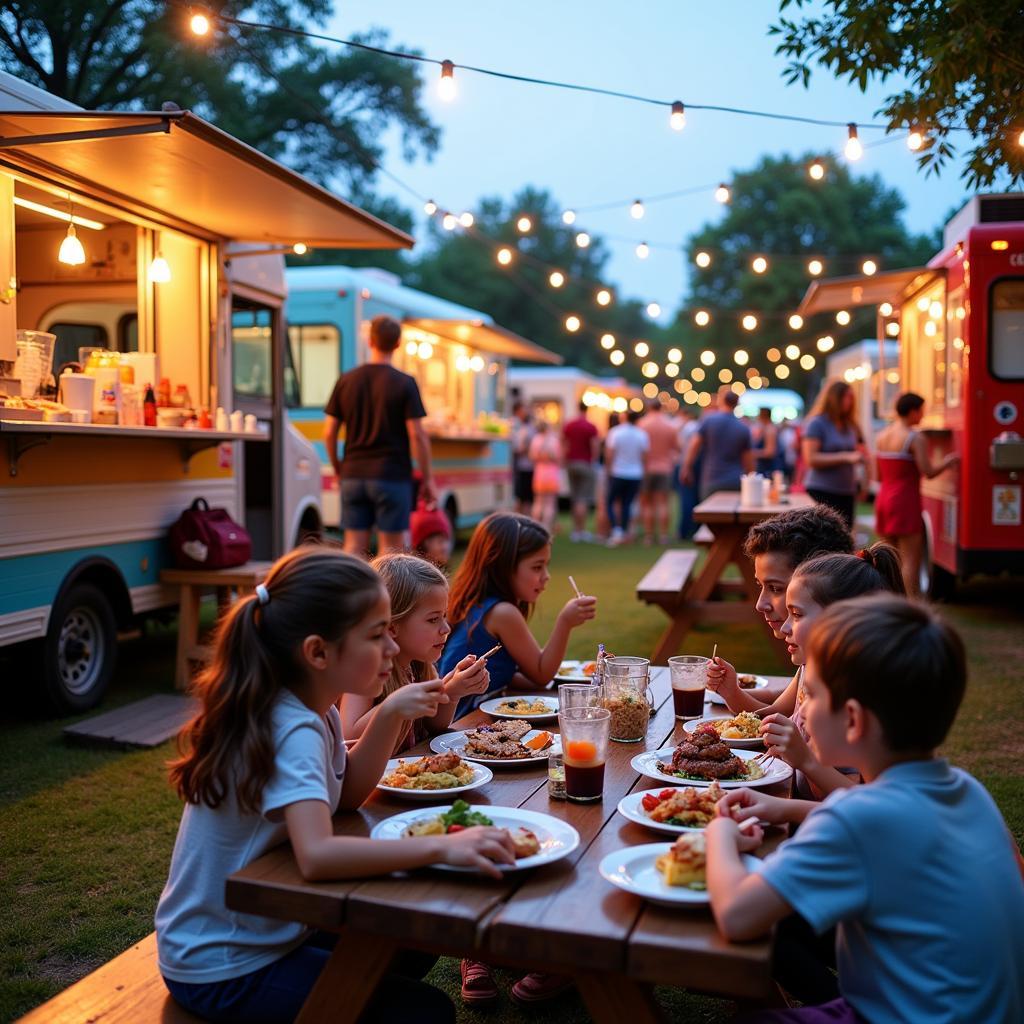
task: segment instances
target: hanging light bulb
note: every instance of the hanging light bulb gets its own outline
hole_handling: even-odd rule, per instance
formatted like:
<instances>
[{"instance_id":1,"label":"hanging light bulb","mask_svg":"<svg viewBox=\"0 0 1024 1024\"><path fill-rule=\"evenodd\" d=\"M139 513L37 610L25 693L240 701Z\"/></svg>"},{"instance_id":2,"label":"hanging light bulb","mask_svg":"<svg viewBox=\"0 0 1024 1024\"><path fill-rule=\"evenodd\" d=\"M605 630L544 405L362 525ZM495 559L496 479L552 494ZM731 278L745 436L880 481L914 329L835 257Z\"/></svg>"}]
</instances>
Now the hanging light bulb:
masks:
<instances>
[{"instance_id":1,"label":"hanging light bulb","mask_svg":"<svg viewBox=\"0 0 1024 1024\"><path fill-rule=\"evenodd\" d=\"M616 366L621 365L625 359L624 353L620 350L614 350L610 352L609 357L611 363Z\"/></svg>"},{"instance_id":2,"label":"hanging light bulb","mask_svg":"<svg viewBox=\"0 0 1024 1024\"><path fill-rule=\"evenodd\" d=\"M762 274L766 272L768 268L768 260L762 256L757 256L752 262L751 267L754 272L758 274Z\"/></svg>"},{"instance_id":3,"label":"hanging light bulb","mask_svg":"<svg viewBox=\"0 0 1024 1024\"><path fill-rule=\"evenodd\" d=\"M805 354L800 359L800 366L805 370L812 370L816 364L816 361L813 355L809 354Z\"/></svg>"},{"instance_id":4,"label":"hanging light bulb","mask_svg":"<svg viewBox=\"0 0 1024 1024\"><path fill-rule=\"evenodd\" d=\"M451 213L446 213L442 219L442 226L445 230L450 231L454 230L458 223L458 219Z\"/></svg>"},{"instance_id":5,"label":"hanging light bulb","mask_svg":"<svg viewBox=\"0 0 1024 1024\"><path fill-rule=\"evenodd\" d=\"M601 336L600 342L603 348L607 350L610 350L614 348L616 341L614 335L607 333Z\"/></svg>"},{"instance_id":6,"label":"hanging light bulb","mask_svg":"<svg viewBox=\"0 0 1024 1024\"><path fill-rule=\"evenodd\" d=\"M634 347L634 352L637 357L644 358L649 354L650 350L649 344L644 341L638 341Z\"/></svg>"},{"instance_id":7,"label":"hanging light bulb","mask_svg":"<svg viewBox=\"0 0 1024 1024\"><path fill-rule=\"evenodd\" d=\"M884 317L892 316L893 308L891 303L887 302L883 302L878 309L879 313Z\"/></svg>"},{"instance_id":8,"label":"hanging light bulb","mask_svg":"<svg viewBox=\"0 0 1024 1024\"><path fill-rule=\"evenodd\" d=\"M772 347L767 350L766 357L769 361L774 363L779 361L781 359L782 355L778 348Z\"/></svg>"},{"instance_id":9,"label":"hanging light bulb","mask_svg":"<svg viewBox=\"0 0 1024 1024\"><path fill-rule=\"evenodd\" d=\"M802 316L798 314L793 314L788 318L788 323L791 329L798 330L802 328L804 321Z\"/></svg>"},{"instance_id":10,"label":"hanging light bulb","mask_svg":"<svg viewBox=\"0 0 1024 1024\"><path fill-rule=\"evenodd\" d=\"M575 223L576 217L575 211L569 209L562 212L562 220L565 225L571 225Z\"/></svg>"},{"instance_id":11,"label":"hanging light bulb","mask_svg":"<svg viewBox=\"0 0 1024 1024\"><path fill-rule=\"evenodd\" d=\"M797 359L800 354L800 348L795 344L788 344L785 349L785 356L789 359Z\"/></svg>"},{"instance_id":12,"label":"hanging light bulb","mask_svg":"<svg viewBox=\"0 0 1024 1024\"><path fill-rule=\"evenodd\" d=\"M607 289L600 289L596 294L596 302L602 306L608 306L612 300L611 292Z\"/></svg>"},{"instance_id":13,"label":"hanging light bulb","mask_svg":"<svg viewBox=\"0 0 1024 1024\"><path fill-rule=\"evenodd\" d=\"M664 371L667 377L673 378L677 377L680 371L680 368L677 363L671 362L666 364Z\"/></svg>"},{"instance_id":14,"label":"hanging light bulb","mask_svg":"<svg viewBox=\"0 0 1024 1024\"><path fill-rule=\"evenodd\" d=\"M454 63L449 60L443 60L441 68L441 76L439 81L438 90L440 98L446 102L450 102L455 98L456 92L456 88L454 80Z\"/></svg>"},{"instance_id":15,"label":"hanging light bulb","mask_svg":"<svg viewBox=\"0 0 1024 1024\"><path fill-rule=\"evenodd\" d=\"M590 245L591 237L585 232L579 232L576 236L575 240L577 247L582 249L586 248Z\"/></svg>"},{"instance_id":16,"label":"hanging light bulb","mask_svg":"<svg viewBox=\"0 0 1024 1024\"><path fill-rule=\"evenodd\" d=\"M848 124L848 139L845 145L844 152L849 161L857 161L863 156L863 147L858 137L857 127L855 123Z\"/></svg>"},{"instance_id":17,"label":"hanging light bulb","mask_svg":"<svg viewBox=\"0 0 1024 1024\"><path fill-rule=\"evenodd\" d=\"M646 310L647 316L652 319L655 319L660 316L662 311L660 305L656 302L652 302L647 305Z\"/></svg>"},{"instance_id":18,"label":"hanging light bulb","mask_svg":"<svg viewBox=\"0 0 1024 1024\"><path fill-rule=\"evenodd\" d=\"M582 323L579 317L574 315L568 315L564 322L565 327L571 334L576 332L581 328Z\"/></svg>"},{"instance_id":19,"label":"hanging light bulb","mask_svg":"<svg viewBox=\"0 0 1024 1024\"><path fill-rule=\"evenodd\" d=\"M697 266L703 269L709 267L712 261L711 256L707 251L700 250L695 255L695 262Z\"/></svg>"},{"instance_id":20,"label":"hanging light bulb","mask_svg":"<svg viewBox=\"0 0 1024 1024\"><path fill-rule=\"evenodd\" d=\"M827 335L817 339L816 345L819 351L823 353L830 351L834 346L834 337Z\"/></svg>"},{"instance_id":21,"label":"hanging light bulb","mask_svg":"<svg viewBox=\"0 0 1024 1024\"><path fill-rule=\"evenodd\" d=\"M891 337L897 337L900 332L900 327L898 323L893 321L886 325L886 333Z\"/></svg>"},{"instance_id":22,"label":"hanging light bulb","mask_svg":"<svg viewBox=\"0 0 1024 1024\"><path fill-rule=\"evenodd\" d=\"M874 260L868 259L863 262L861 267L862 273L866 276L873 276L878 270L877 264Z\"/></svg>"},{"instance_id":23,"label":"hanging light bulb","mask_svg":"<svg viewBox=\"0 0 1024 1024\"><path fill-rule=\"evenodd\" d=\"M565 276L562 272L555 270L549 276L549 284L555 288L560 288L565 282Z\"/></svg>"},{"instance_id":24,"label":"hanging light bulb","mask_svg":"<svg viewBox=\"0 0 1024 1024\"><path fill-rule=\"evenodd\" d=\"M730 368L723 368L719 370L718 377L721 383L726 384L730 383L733 378L733 374Z\"/></svg>"},{"instance_id":25,"label":"hanging light bulb","mask_svg":"<svg viewBox=\"0 0 1024 1024\"><path fill-rule=\"evenodd\" d=\"M749 361L749 355L746 350L740 349L734 353L734 362L738 365L742 366L747 364Z\"/></svg>"},{"instance_id":26,"label":"hanging light bulb","mask_svg":"<svg viewBox=\"0 0 1024 1024\"><path fill-rule=\"evenodd\" d=\"M815 159L808 167L808 174L811 179L817 181L822 180L825 176L826 171L824 163L819 159Z\"/></svg>"},{"instance_id":27,"label":"hanging light bulb","mask_svg":"<svg viewBox=\"0 0 1024 1024\"><path fill-rule=\"evenodd\" d=\"M670 123L671 128L676 131L681 131L685 127L686 121L684 104L680 101L675 101L671 104Z\"/></svg>"},{"instance_id":28,"label":"hanging light bulb","mask_svg":"<svg viewBox=\"0 0 1024 1024\"><path fill-rule=\"evenodd\" d=\"M703 350L700 355L700 361L705 366L710 366L714 364L716 357L715 353L710 350Z\"/></svg>"},{"instance_id":29,"label":"hanging light bulb","mask_svg":"<svg viewBox=\"0 0 1024 1024\"><path fill-rule=\"evenodd\" d=\"M816 258L809 261L807 265L807 270L810 276L817 276L821 275L824 269L824 263L819 259Z\"/></svg>"},{"instance_id":30,"label":"hanging light bulb","mask_svg":"<svg viewBox=\"0 0 1024 1024\"><path fill-rule=\"evenodd\" d=\"M704 370L702 367L698 366L692 369L690 376L695 380L699 382L703 381L706 375Z\"/></svg>"},{"instance_id":31,"label":"hanging light bulb","mask_svg":"<svg viewBox=\"0 0 1024 1024\"><path fill-rule=\"evenodd\" d=\"M654 362L650 361L644 363L641 369L642 374L646 377L651 378L657 377L660 371L659 365Z\"/></svg>"},{"instance_id":32,"label":"hanging light bulb","mask_svg":"<svg viewBox=\"0 0 1024 1024\"><path fill-rule=\"evenodd\" d=\"M650 251L648 244L645 242L640 242L635 249L635 254L638 259L644 260L648 258Z\"/></svg>"},{"instance_id":33,"label":"hanging light bulb","mask_svg":"<svg viewBox=\"0 0 1024 1024\"><path fill-rule=\"evenodd\" d=\"M411 356L415 356L417 354L418 346L416 340L411 340L406 343L405 348L406 353ZM468 367L468 359L467 361L467 369ZM459 358L465 358L464 356Z\"/></svg>"},{"instance_id":34,"label":"hanging light bulb","mask_svg":"<svg viewBox=\"0 0 1024 1024\"><path fill-rule=\"evenodd\" d=\"M1017 142L1020 147L1024 148L1024 129L1018 134Z\"/></svg>"},{"instance_id":35,"label":"hanging light bulb","mask_svg":"<svg viewBox=\"0 0 1024 1024\"><path fill-rule=\"evenodd\" d=\"M151 262L148 269L148 278L150 282L156 284L171 282L171 271L168 262L163 256L160 250L158 249L154 258Z\"/></svg>"},{"instance_id":36,"label":"hanging light bulb","mask_svg":"<svg viewBox=\"0 0 1024 1024\"><path fill-rule=\"evenodd\" d=\"M711 318L709 312L705 310L697 310L694 316L694 320L697 326L703 327L709 325Z\"/></svg>"},{"instance_id":37,"label":"hanging light bulb","mask_svg":"<svg viewBox=\"0 0 1024 1024\"><path fill-rule=\"evenodd\" d=\"M292 247L292 251L297 255L304 255L308 250L307 244L300 242L296 242Z\"/></svg>"},{"instance_id":38,"label":"hanging light bulb","mask_svg":"<svg viewBox=\"0 0 1024 1024\"><path fill-rule=\"evenodd\" d=\"M77 266L85 263L86 257L83 245L77 236L74 223L69 223L66 234L61 243L58 254L58 261L66 265Z\"/></svg>"},{"instance_id":39,"label":"hanging light bulb","mask_svg":"<svg viewBox=\"0 0 1024 1024\"><path fill-rule=\"evenodd\" d=\"M714 192L714 197L718 203L726 204L730 201L731 195L730 190L725 183L721 183Z\"/></svg>"},{"instance_id":40,"label":"hanging light bulb","mask_svg":"<svg viewBox=\"0 0 1024 1024\"><path fill-rule=\"evenodd\" d=\"M668 361L671 363L681 363L683 356L682 351L678 348L673 347L669 350L667 354Z\"/></svg>"},{"instance_id":41,"label":"hanging light bulb","mask_svg":"<svg viewBox=\"0 0 1024 1024\"><path fill-rule=\"evenodd\" d=\"M512 250L506 247L502 247L497 252L496 256L498 263L504 266L508 266L512 262L513 258Z\"/></svg>"},{"instance_id":42,"label":"hanging light bulb","mask_svg":"<svg viewBox=\"0 0 1024 1024\"><path fill-rule=\"evenodd\" d=\"M429 198L424 205L424 213L428 216L432 216L437 212L438 208L436 202Z\"/></svg>"},{"instance_id":43,"label":"hanging light bulb","mask_svg":"<svg viewBox=\"0 0 1024 1024\"><path fill-rule=\"evenodd\" d=\"M517 228L520 233L525 234L530 232L533 226L531 218L524 215L517 220Z\"/></svg>"},{"instance_id":44,"label":"hanging light bulb","mask_svg":"<svg viewBox=\"0 0 1024 1024\"><path fill-rule=\"evenodd\" d=\"M475 219L472 213L467 211L459 215L459 223L465 228L469 228L473 226Z\"/></svg>"},{"instance_id":45,"label":"hanging light bulb","mask_svg":"<svg viewBox=\"0 0 1024 1024\"><path fill-rule=\"evenodd\" d=\"M752 331L756 329L758 325L757 317L751 314L747 314L742 317L741 324L744 329L748 331Z\"/></svg>"},{"instance_id":46,"label":"hanging light bulb","mask_svg":"<svg viewBox=\"0 0 1024 1024\"><path fill-rule=\"evenodd\" d=\"M432 344L428 341L423 341L418 344L417 349L417 353L420 359L424 360L428 360L432 357L434 349Z\"/></svg>"},{"instance_id":47,"label":"hanging light bulb","mask_svg":"<svg viewBox=\"0 0 1024 1024\"><path fill-rule=\"evenodd\" d=\"M921 131L917 129L912 129L908 135L906 140L908 148L912 151L918 151L924 146L925 137Z\"/></svg>"},{"instance_id":48,"label":"hanging light bulb","mask_svg":"<svg viewBox=\"0 0 1024 1024\"><path fill-rule=\"evenodd\" d=\"M774 371L775 375L781 380L787 379L790 374L790 368L785 363L780 363L775 366Z\"/></svg>"},{"instance_id":49,"label":"hanging light bulb","mask_svg":"<svg viewBox=\"0 0 1024 1024\"><path fill-rule=\"evenodd\" d=\"M209 18L205 13L199 12L192 14L189 23L192 33L198 36L206 36L210 31L211 26Z\"/></svg>"},{"instance_id":50,"label":"hanging light bulb","mask_svg":"<svg viewBox=\"0 0 1024 1024\"><path fill-rule=\"evenodd\" d=\"M645 209L642 200L636 199L630 208L630 214L633 219L638 220L642 219L645 213Z\"/></svg>"},{"instance_id":51,"label":"hanging light bulb","mask_svg":"<svg viewBox=\"0 0 1024 1024\"><path fill-rule=\"evenodd\" d=\"M851 320L851 314L846 310L838 310L835 316L836 322L841 326L847 326Z\"/></svg>"}]
</instances>

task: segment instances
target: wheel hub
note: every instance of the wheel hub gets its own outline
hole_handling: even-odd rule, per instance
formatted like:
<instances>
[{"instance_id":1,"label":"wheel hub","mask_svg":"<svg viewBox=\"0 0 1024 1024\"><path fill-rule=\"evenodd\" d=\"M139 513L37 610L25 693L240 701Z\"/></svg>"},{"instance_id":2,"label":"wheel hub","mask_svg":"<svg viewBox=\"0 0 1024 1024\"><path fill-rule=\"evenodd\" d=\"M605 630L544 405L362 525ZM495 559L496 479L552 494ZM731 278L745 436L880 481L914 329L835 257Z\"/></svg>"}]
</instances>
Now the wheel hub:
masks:
<instances>
[{"instance_id":1,"label":"wheel hub","mask_svg":"<svg viewBox=\"0 0 1024 1024\"><path fill-rule=\"evenodd\" d=\"M102 625L95 611L88 607L80 607L69 610L62 625L58 645L58 670L63 684L69 692L78 695L88 692L96 683L101 672L105 653Z\"/></svg>"}]
</instances>

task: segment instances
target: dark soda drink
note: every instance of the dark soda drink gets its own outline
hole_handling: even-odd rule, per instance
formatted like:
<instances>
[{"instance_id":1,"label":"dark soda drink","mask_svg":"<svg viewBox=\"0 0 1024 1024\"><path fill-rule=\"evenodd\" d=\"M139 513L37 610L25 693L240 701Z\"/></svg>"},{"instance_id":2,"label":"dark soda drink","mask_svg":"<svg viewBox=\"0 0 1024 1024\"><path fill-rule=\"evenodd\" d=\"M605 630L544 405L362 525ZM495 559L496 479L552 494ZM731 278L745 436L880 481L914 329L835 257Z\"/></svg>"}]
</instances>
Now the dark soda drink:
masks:
<instances>
[{"instance_id":1,"label":"dark soda drink","mask_svg":"<svg viewBox=\"0 0 1024 1024\"><path fill-rule=\"evenodd\" d=\"M573 765L567 758L564 763L566 796L571 800L588 801L600 799L603 793L604 763L599 764Z\"/></svg>"},{"instance_id":2,"label":"dark soda drink","mask_svg":"<svg viewBox=\"0 0 1024 1024\"><path fill-rule=\"evenodd\" d=\"M700 717L703 711L705 693L704 688L689 690L684 690L673 688L672 692L673 696L675 715L677 719L687 719Z\"/></svg>"}]
</instances>

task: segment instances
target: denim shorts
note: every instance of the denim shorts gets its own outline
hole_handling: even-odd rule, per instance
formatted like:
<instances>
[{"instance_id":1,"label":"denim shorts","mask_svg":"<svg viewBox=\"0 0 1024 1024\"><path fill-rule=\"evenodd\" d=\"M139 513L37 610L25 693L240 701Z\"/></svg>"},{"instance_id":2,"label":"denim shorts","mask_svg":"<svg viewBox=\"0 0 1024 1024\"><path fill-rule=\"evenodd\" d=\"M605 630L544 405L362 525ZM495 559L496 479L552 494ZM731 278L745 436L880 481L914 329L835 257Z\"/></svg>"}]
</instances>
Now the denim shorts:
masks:
<instances>
[{"instance_id":1,"label":"denim shorts","mask_svg":"<svg viewBox=\"0 0 1024 1024\"><path fill-rule=\"evenodd\" d=\"M341 525L344 530L369 530L375 525L379 531L391 533L403 532L409 528L412 500L412 480L399 481L355 478L344 478L340 481Z\"/></svg>"}]
</instances>

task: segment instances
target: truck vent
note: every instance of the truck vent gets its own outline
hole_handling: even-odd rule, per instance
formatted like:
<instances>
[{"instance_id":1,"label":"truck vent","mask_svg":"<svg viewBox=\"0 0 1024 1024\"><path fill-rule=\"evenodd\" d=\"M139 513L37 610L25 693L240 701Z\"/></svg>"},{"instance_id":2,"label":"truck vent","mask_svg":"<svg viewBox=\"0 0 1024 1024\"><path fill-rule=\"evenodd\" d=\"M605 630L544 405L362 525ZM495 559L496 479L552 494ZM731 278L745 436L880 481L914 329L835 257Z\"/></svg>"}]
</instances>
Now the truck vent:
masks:
<instances>
[{"instance_id":1,"label":"truck vent","mask_svg":"<svg viewBox=\"0 0 1024 1024\"><path fill-rule=\"evenodd\" d=\"M979 197L979 223L1016 222L1024 221L1024 195Z\"/></svg>"}]
</instances>

